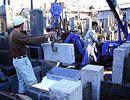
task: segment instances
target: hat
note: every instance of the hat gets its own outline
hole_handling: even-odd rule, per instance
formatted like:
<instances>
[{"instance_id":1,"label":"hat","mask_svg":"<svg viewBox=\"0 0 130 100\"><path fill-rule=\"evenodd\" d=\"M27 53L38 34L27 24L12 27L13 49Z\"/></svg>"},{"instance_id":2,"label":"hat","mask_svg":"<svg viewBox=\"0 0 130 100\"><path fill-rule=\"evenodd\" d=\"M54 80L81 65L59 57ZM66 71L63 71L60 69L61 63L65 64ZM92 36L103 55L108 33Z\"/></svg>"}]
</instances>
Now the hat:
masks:
<instances>
[{"instance_id":1,"label":"hat","mask_svg":"<svg viewBox=\"0 0 130 100\"><path fill-rule=\"evenodd\" d=\"M16 26L17 26L25 22L24 18L21 17L23 16L15 16L13 19L13 25Z\"/></svg>"}]
</instances>

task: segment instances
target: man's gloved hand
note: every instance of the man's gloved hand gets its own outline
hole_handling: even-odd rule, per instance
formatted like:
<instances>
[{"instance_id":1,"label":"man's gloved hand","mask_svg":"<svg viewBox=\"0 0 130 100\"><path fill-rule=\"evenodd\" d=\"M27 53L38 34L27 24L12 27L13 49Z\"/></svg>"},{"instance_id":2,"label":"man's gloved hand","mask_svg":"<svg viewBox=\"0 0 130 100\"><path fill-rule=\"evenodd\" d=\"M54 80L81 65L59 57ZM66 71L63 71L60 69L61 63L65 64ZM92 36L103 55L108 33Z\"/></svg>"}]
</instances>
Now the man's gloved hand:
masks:
<instances>
[{"instance_id":1,"label":"man's gloved hand","mask_svg":"<svg viewBox=\"0 0 130 100\"><path fill-rule=\"evenodd\" d=\"M55 29L50 28L46 28L46 34L47 32L46 37L49 38L50 38L50 37L55 35Z\"/></svg>"}]
</instances>

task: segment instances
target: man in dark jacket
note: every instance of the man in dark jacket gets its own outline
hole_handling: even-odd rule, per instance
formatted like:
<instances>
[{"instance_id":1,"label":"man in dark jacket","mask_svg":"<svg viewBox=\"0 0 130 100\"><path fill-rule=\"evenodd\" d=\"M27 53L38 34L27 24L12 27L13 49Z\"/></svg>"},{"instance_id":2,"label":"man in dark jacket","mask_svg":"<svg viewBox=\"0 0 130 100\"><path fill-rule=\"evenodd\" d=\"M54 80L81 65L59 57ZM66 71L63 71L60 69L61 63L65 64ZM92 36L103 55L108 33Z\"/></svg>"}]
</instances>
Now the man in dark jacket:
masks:
<instances>
[{"instance_id":1,"label":"man in dark jacket","mask_svg":"<svg viewBox=\"0 0 130 100\"><path fill-rule=\"evenodd\" d=\"M26 89L26 85L32 85L37 83L37 80L35 75L30 61L26 55L26 45L37 44L39 44L45 40L47 40L51 35L50 33L44 36L33 37L29 37L28 35L21 31L25 30L24 29L24 19L20 16L16 16L13 21L14 27L14 28L9 37L9 43L11 52L11 56L13 59L13 64L16 70L19 83L19 93L24 94Z\"/></svg>"}]
</instances>

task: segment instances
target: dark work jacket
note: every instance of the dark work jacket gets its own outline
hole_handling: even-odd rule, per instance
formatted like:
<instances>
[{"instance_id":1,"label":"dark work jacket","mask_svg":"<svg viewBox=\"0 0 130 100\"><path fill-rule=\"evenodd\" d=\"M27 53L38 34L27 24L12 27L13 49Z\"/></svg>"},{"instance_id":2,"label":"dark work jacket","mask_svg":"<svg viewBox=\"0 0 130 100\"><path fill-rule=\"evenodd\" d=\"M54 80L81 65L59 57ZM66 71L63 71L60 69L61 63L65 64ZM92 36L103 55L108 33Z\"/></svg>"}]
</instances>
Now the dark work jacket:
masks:
<instances>
[{"instance_id":1,"label":"dark work jacket","mask_svg":"<svg viewBox=\"0 0 130 100\"><path fill-rule=\"evenodd\" d=\"M26 55L26 45L28 45L39 44L45 40L47 40L47 38L48 37L44 36L30 37L23 32L18 32L14 30L13 30L10 35L9 38L9 43L11 54L12 59L14 57L16 57Z\"/></svg>"}]
</instances>

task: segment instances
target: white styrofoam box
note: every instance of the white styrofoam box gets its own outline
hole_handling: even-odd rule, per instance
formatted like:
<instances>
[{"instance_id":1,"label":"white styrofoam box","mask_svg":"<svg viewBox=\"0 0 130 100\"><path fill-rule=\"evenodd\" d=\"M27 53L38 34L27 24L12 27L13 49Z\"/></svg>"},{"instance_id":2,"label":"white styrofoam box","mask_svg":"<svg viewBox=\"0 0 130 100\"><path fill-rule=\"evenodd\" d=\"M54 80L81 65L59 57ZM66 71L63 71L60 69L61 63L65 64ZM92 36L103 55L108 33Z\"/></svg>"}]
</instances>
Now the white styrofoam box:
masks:
<instances>
[{"instance_id":1,"label":"white styrofoam box","mask_svg":"<svg viewBox=\"0 0 130 100\"><path fill-rule=\"evenodd\" d=\"M92 100L100 100L100 91L101 81L105 80L104 79L103 74L104 76L103 72L104 74L104 67L103 66L93 65L87 64L89 65L87 65L81 69L81 80L83 87L88 83L86 82L91 82L92 86Z\"/></svg>"},{"instance_id":2,"label":"white styrofoam box","mask_svg":"<svg viewBox=\"0 0 130 100\"><path fill-rule=\"evenodd\" d=\"M53 52L52 48L51 43L46 43L42 44L42 45L44 53L44 59L46 60L60 62L67 64L70 64L75 63L75 58L74 49L74 45L73 44L63 43L55 43L54 46L55 47L57 48L57 52Z\"/></svg>"},{"instance_id":3,"label":"white styrofoam box","mask_svg":"<svg viewBox=\"0 0 130 100\"><path fill-rule=\"evenodd\" d=\"M50 96L49 100L82 100L82 85L81 81L77 81L77 82L63 79L61 80L55 84L53 86L49 88L49 98Z\"/></svg>"},{"instance_id":4,"label":"white styrofoam box","mask_svg":"<svg viewBox=\"0 0 130 100\"><path fill-rule=\"evenodd\" d=\"M123 76L124 66L124 61L127 56L126 51L127 53L126 49L121 48L118 48L114 49L113 63L112 72L112 82L118 84L122 84L123 80Z\"/></svg>"}]
</instances>

